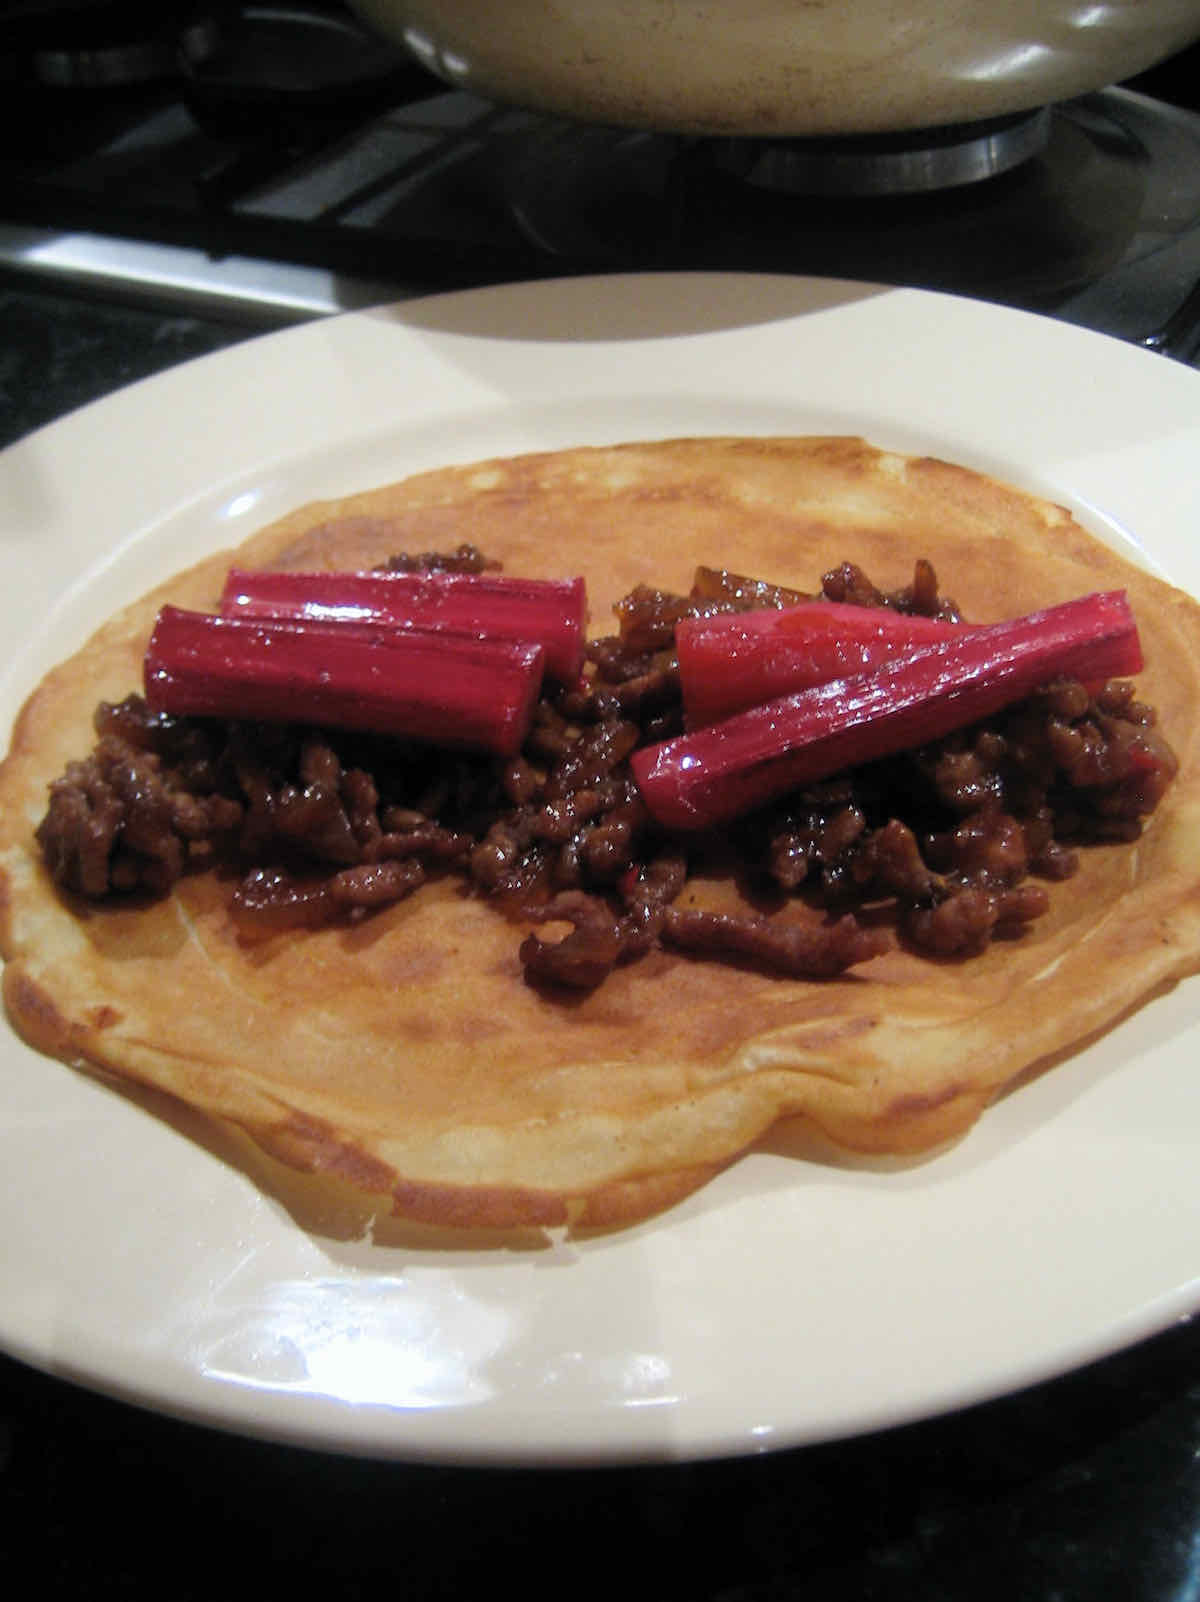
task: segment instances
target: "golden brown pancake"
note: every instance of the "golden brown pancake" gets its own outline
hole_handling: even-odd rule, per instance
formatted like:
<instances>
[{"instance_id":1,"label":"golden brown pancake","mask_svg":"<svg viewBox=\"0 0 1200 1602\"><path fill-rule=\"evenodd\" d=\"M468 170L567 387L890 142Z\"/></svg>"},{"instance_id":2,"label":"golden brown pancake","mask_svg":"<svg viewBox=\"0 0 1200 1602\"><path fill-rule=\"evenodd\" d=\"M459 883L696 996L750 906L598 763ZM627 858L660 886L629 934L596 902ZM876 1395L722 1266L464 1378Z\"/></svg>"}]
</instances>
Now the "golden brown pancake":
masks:
<instances>
[{"instance_id":1,"label":"golden brown pancake","mask_svg":"<svg viewBox=\"0 0 1200 1602\"><path fill-rule=\"evenodd\" d=\"M908 582L916 556L928 557L968 618L995 620L1099 589L1128 590L1147 657L1139 686L1181 762L1178 777L1137 843L1088 847L1076 877L1052 887L1050 913L968 962L940 963L898 947L835 980L793 980L661 949L612 973L595 991L562 999L524 982L513 923L451 876L361 923L240 943L229 918L230 883L210 871L186 877L161 902L80 906L52 886L33 838L53 777L91 748L94 704L140 689L142 653L159 604L215 607L232 553L215 556L128 607L41 684L21 713L0 778L0 871L5 1002L14 1028L41 1051L160 1090L241 1131L283 1164L345 1180L400 1216L437 1224L606 1226L636 1220L689 1193L785 1118L802 1118L821 1138L862 1153L918 1153L964 1132L1005 1085L1089 1039L1200 963L1200 609L1192 599L1125 561L1058 507L941 461L883 453L856 439L726 439L574 449L436 471L336 502L305 507L254 536L235 555L240 566L364 568L395 552L475 543L515 575L586 576L595 632L612 632L612 605L639 582L686 592L697 564L724 567L810 590L829 567L852 559L885 589ZM728 887L699 884L688 894L719 899Z\"/></svg>"}]
</instances>

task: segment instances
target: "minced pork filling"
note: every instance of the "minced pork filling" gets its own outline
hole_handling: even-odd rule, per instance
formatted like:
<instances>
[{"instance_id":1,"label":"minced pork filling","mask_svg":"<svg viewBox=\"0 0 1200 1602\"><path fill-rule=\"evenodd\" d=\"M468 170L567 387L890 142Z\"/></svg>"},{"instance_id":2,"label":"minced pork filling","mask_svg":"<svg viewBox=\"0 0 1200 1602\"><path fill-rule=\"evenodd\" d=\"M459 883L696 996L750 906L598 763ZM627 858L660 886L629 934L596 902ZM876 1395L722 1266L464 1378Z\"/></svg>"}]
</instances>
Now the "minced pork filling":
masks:
<instances>
[{"instance_id":1,"label":"minced pork filling","mask_svg":"<svg viewBox=\"0 0 1200 1602\"><path fill-rule=\"evenodd\" d=\"M65 891L90 899L165 894L182 875L218 866L237 875L230 912L247 940L364 916L407 896L431 876L457 874L525 929L519 952L528 979L553 991L591 989L616 968L659 946L803 977L835 975L882 952L895 940L936 956L971 956L1043 915L1051 884L1072 875L1089 843L1135 840L1176 772L1176 760L1129 682L1113 682L1096 691L1059 679L996 717L920 748L842 772L742 819L719 836L673 837L650 819L629 769L631 752L682 731L682 705L673 636L681 618L806 600L813 597L717 570L701 568L687 596L639 587L620 604L618 633L590 642L584 681L568 688L547 685L521 753L509 760L329 729L174 717L152 712L140 695L96 708L96 747L54 781L37 837L50 872ZM850 562L823 576L819 597L962 622L928 562L918 561L911 586L885 594ZM736 874L745 909L734 914L698 910L681 894L693 875ZM392 558L392 568L481 571L487 560L466 546L456 553Z\"/></svg>"}]
</instances>

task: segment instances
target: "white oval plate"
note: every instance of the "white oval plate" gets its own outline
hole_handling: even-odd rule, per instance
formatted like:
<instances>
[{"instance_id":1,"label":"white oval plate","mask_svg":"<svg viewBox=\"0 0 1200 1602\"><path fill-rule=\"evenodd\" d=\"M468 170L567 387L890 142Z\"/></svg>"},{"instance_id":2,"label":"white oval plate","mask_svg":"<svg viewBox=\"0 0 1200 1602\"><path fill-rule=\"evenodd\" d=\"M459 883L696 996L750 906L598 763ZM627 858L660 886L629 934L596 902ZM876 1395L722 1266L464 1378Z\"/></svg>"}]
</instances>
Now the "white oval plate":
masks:
<instances>
[{"instance_id":1,"label":"white oval plate","mask_svg":"<svg viewBox=\"0 0 1200 1602\"><path fill-rule=\"evenodd\" d=\"M0 1344L30 1364L151 1407L251 1434L338 1450L430 1461L561 1464L697 1458L808 1443L935 1414L1066 1370L1191 1314L1200 1302L1200 1010L1195 980L1156 1000L1083 1052L999 1103L954 1149L911 1167L823 1166L768 1150L753 1154L668 1215L610 1237L522 1252L336 1240L305 1232L291 1214L179 1125L4 1036L0 1045ZM1071 326L948 296L788 277L645 275L512 286L403 304L267 336L126 389L41 431L0 456L0 605L9 649L0 704L6 726L35 680L116 606L200 555L308 499L363 488L432 465L533 448L714 432L860 432L884 447L935 452L1061 500L1104 536L1200 593L1200 374Z\"/></svg>"}]
</instances>

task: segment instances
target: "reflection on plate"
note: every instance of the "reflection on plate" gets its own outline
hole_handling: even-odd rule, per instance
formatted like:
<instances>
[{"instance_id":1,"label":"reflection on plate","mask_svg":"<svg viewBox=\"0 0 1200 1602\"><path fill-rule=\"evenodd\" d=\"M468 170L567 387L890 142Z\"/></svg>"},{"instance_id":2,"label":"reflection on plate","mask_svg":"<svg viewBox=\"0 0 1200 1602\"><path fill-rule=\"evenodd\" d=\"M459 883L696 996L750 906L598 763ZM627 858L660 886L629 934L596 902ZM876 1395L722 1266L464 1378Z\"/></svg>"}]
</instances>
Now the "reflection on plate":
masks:
<instances>
[{"instance_id":1,"label":"reflection on plate","mask_svg":"<svg viewBox=\"0 0 1200 1602\"><path fill-rule=\"evenodd\" d=\"M0 1038L0 1279L0 1343L33 1364L163 1410L279 1439L422 1460L547 1463L675 1459L771 1449L879 1427L960 1405L1069 1368L1154 1330L1200 1305L1200 1181L1191 1134L1200 1111L1196 982L1160 998L1091 1047L1001 1102L959 1146L909 1166L800 1161L781 1138L660 1219L610 1237L499 1249L470 1237L447 1244L387 1225L347 1227L258 1188L238 1152L218 1139ZM934 451L1063 501L1096 531L1200 592L1195 462L1200 443L1200 375L1078 329L958 298L791 278L662 275L517 286L432 299L290 330L175 370L67 418L0 456L0 573L9 650L0 710L7 724L32 683L117 605L185 563L303 501L383 482L436 463L546 446L720 432L857 432L896 450Z\"/></svg>"}]
</instances>

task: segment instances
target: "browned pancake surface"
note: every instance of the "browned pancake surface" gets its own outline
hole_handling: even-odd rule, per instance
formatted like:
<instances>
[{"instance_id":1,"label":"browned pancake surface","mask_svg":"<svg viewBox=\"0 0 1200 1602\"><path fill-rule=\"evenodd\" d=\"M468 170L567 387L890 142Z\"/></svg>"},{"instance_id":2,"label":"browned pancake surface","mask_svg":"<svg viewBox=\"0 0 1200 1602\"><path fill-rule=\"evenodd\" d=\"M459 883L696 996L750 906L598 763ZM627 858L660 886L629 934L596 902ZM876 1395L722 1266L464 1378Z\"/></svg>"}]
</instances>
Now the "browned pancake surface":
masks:
<instances>
[{"instance_id":1,"label":"browned pancake surface","mask_svg":"<svg viewBox=\"0 0 1200 1602\"><path fill-rule=\"evenodd\" d=\"M868 1152L917 1152L965 1130L998 1091L1029 1067L1082 1041L1200 961L1200 610L1191 599L1121 560L1058 508L942 462L889 455L850 439L702 439L555 452L427 473L395 486L300 510L253 537L236 555L240 565L367 567L393 552L476 543L516 575L586 575L595 632L612 631L611 605L639 581L685 591L697 564L722 566L811 590L826 569L852 559L885 588L908 582L915 556L928 556L968 617L990 621L1104 587L1129 590L1148 662L1139 684L1181 760L1180 776L1138 844L1089 849L1078 877L1051 888L1052 911L1023 934L966 963L939 963L896 950L835 981L801 982L661 951L616 971L592 994L559 1001L525 984L517 954L521 931L456 879L435 883L363 924L240 945L228 917L229 882L196 874L155 906L69 906L49 884L33 840L51 778L91 748L93 706L140 687L142 649L160 603L215 606L231 555L215 556L129 608L44 681L22 712L0 779L0 872L6 1004L15 1027L39 1049L154 1086L239 1127L286 1164L338 1175L408 1217L446 1225L603 1224L641 1217L699 1185L783 1117L801 1115L837 1144ZM729 888L700 883L686 893L715 905Z\"/></svg>"}]
</instances>

